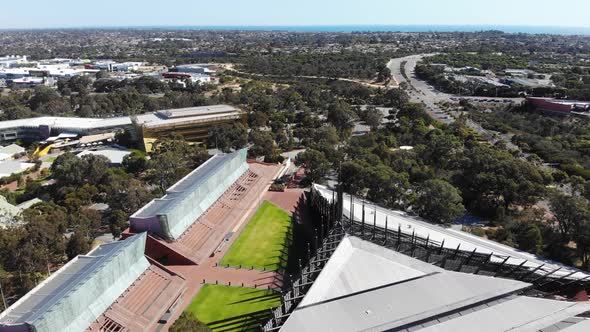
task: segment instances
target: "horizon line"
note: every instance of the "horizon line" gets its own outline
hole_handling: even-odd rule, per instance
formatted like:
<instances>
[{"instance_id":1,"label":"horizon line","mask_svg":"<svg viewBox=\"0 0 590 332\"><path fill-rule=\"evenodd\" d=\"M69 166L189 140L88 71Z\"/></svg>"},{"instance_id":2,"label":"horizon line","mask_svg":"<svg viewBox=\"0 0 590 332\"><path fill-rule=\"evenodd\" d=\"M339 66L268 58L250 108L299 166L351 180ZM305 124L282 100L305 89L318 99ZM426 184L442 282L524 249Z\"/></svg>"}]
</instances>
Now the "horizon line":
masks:
<instances>
[{"instance_id":1,"label":"horizon line","mask_svg":"<svg viewBox=\"0 0 590 332\"><path fill-rule=\"evenodd\" d=\"M337 27L349 28L358 27L434 27L449 28L455 27L472 28L535 28L558 29L577 29L590 31L590 26L543 25L505 24L422 24L418 23L408 24L354 24L349 24L207 24L203 25L181 24L174 25L170 24L144 25L88 25L66 26L24 27L10 27L4 28L0 27L0 31L31 30L62 30L78 29L82 30L101 29L159 29L182 28L191 28L209 30L215 30L215 28L236 28L236 30L258 28L312 28L316 27L320 28Z\"/></svg>"}]
</instances>

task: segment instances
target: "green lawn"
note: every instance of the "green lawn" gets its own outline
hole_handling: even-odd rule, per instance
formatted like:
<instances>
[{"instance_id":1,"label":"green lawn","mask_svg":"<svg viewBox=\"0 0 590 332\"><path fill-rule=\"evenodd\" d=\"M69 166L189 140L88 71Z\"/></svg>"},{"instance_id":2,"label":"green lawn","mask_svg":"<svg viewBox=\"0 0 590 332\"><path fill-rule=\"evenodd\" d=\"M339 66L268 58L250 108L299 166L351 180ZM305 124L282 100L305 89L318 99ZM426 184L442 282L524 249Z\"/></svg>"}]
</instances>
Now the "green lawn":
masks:
<instances>
[{"instance_id":1,"label":"green lawn","mask_svg":"<svg viewBox=\"0 0 590 332\"><path fill-rule=\"evenodd\" d=\"M236 267L241 266L245 268L249 268L253 266L256 269L277 270L281 267L285 267L288 256L289 232L292 226L291 222L291 218L287 212L265 200L261 206L238 238L220 262L221 265L228 265Z\"/></svg>"},{"instance_id":2,"label":"green lawn","mask_svg":"<svg viewBox=\"0 0 590 332\"><path fill-rule=\"evenodd\" d=\"M270 318L270 313L268 309L280 306L281 304L279 295L271 290L264 290L249 288L224 286L220 285L204 285L197 295L192 301L185 311L193 314L202 322L206 324L214 331L242 331L257 330L259 322L264 322Z\"/></svg>"}]
</instances>

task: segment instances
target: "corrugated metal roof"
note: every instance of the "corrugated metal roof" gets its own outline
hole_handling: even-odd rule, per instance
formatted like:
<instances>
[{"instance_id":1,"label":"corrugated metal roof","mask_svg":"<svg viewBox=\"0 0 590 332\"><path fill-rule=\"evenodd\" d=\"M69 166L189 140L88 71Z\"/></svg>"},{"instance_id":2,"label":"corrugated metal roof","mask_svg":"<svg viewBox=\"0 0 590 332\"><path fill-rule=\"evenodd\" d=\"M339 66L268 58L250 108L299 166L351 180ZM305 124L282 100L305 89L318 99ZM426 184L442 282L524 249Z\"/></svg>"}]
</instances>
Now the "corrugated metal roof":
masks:
<instances>
[{"instance_id":1,"label":"corrugated metal roof","mask_svg":"<svg viewBox=\"0 0 590 332\"><path fill-rule=\"evenodd\" d=\"M564 332L586 332L590 331L590 319L584 319L584 320L565 328L560 331Z\"/></svg>"},{"instance_id":2,"label":"corrugated metal roof","mask_svg":"<svg viewBox=\"0 0 590 332\"><path fill-rule=\"evenodd\" d=\"M159 114L169 119L197 116L201 116L215 114L219 114L238 111L236 108L228 105L212 105L210 106L192 107L176 109L161 110L157 112Z\"/></svg>"}]
</instances>

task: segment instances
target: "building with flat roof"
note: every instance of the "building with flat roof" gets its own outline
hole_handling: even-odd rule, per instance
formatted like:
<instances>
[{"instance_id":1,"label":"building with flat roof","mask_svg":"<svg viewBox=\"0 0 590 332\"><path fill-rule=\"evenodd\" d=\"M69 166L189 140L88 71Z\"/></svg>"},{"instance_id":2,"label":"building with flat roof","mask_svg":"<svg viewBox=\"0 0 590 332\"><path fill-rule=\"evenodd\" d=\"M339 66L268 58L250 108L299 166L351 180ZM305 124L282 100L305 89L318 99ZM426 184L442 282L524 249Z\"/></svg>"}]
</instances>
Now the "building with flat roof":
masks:
<instances>
[{"instance_id":1,"label":"building with flat roof","mask_svg":"<svg viewBox=\"0 0 590 332\"><path fill-rule=\"evenodd\" d=\"M87 135L113 131L118 129L133 128L132 122L129 117L99 118L54 117L38 117L33 118L3 121L0 122L0 142L7 142L14 141L18 139L25 140L41 141L46 139L53 135L57 135L64 132L73 133L80 135Z\"/></svg>"},{"instance_id":2,"label":"building with flat roof","mask_svg":"<svg viewBox=\"0 0 590 332\"><path fill-rule=\"evenodd\" d=\"M0 161L0 178L9 176L13 174L19 174L24 172L34 167L35 165L34 163L20 162L22 161L8 159L6 160Z\"/></svg>"},{"instance_id":3,"label":"building with flat roof","mask_svg":"<svg viewBox=\"0 0 590 332\"><path fill-rule=\"evenodd\" d=\"M27 56L22 56L13 55L9 56L6 56L0 57L0 68L9 68L15 65L17 65L28 62L27 61Z\"/></svg>"},{"instance_id":4,"label":"building with flat roof","mask_svg":"<svg viewBox=\"0 0 590 332\"><path fill-rule=\"evenodd\" d=\"M563 100L550 98L530 97L526 98L527 105L529 110L535 111L546 112L557 114L568 115L572 112L586 112L590 110L590 102L577 101L571 100Z\"/></svg>"},{"instance_id":5,"label":"building with flat roof","mask_svg":"<svg viewBox=\"0 0 590 332\"><path fill-rule=\"evenodd\" d=\"M32 141L41 141L47 139L51 136L63 133L71 133L79 135L90 135L113 132L127 129L132 131L137 138L142 138L146 151L151 151L153 143L158 139L175 134L180 134L187 140L193 142L203 142L208 136L209 129L214 125L239 121L244 113L239 109L226 105L213 105L208 106L163 110L157 112L131 116L104 118L49 117L42 117L4 121L0 121L0 142L10 142L18 139Z\"/></svg>"},{"instance_id":6,"label":"building with flat roof","mask_svg":"<svg viewBox=\"0 0 590 332\"><path fill-rule=\"evenodd\" d=\"M209 129L215 125L239 121L243 116L243 112L235 107L224 105L210 105L212 106L191 107L187 108L163 110L151 114L137 115L134 119L140 129L146 151L151 151L153 144L157 139L171 135L173 133L182 135L186 140L194 142L202 142L208 138Z\"/></svg>"},{"instance_id":7,"label":"building with flat roof","mask_svg":"<svg viewBox=\"0 0 590 332\"><path fill-rule=\"evenodd\" d=\"M170 69L169 72L184 73L192 73L207 74L211 74L215 73L215 71L211 69L210 70L211 65L205 64L187 64L183 65L179 65Z\"/></svg>"},{"instance_id":8,"label":"building with flat roof","mask_svg":"<svg viewBox=\"0 0 590 332\"><path fill-rule=\"evenodd\" d=\"M165 196L153 200L130 217L131 229L135 232L148 231L157 235L168 241L173 241L177 239L206 211L210 208L233 183L244 174L248 168L246 160L247 150L245 149L232 153L215 155L167 190Z\"/></svg>"},{"instance_id":9,"label":"building with flat roof","mask_svg":"<svg viewBox=\"0 0 590 332\"><path fill-rule=\"evenodd\" d=\"M527 292L533 285L521 281L449 271L350 235L342 239L311 287L280 329L285 332L306 331L436 331L440 332L469 331L557 331L561 330L582 331L590 322L586 314L590 309L590 303L562 301L530 296Z\"/></svg>"},{"instance_id":10,"label":"building with flat roof","mask_svg":"<svg viewBox=\"0 0 590 332\"><path fill-rule=\"evenodd\" d=\"M4 146L0 148L0 161L11 159L15 156L23 154L27 151L22 147L16 144L9 144L11 145Z\"/></svg>"},{"instance_id":11,"label":"building with flat roof","mask_svg":"<svg viewBox=\"0 0 590 332\"><path fill-rule=\"evenodd\" d=\"M83 151L76 156L81 157L85 155L103 156L109 160L109 166L118 166L122 165L124 159L127 155L131 154L131 151L123 149L111 148L101 148L103 149L87 150Z\"/></svg>"}]
</instances>

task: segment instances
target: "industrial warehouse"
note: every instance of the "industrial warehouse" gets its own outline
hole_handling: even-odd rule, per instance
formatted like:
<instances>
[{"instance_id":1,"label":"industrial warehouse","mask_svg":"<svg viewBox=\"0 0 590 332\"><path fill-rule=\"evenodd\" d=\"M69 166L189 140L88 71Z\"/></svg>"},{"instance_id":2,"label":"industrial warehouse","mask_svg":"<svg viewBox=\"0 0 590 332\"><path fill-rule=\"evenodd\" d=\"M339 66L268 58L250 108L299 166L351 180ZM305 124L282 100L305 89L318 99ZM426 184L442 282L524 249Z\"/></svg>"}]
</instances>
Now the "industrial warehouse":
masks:
<instances>
[{"instance_id":1,"label":"industrial warehouse","mask_svg":"<svg viewBox=\"0 0 590 332\"><path fill-rule=\"evenodd\" d=\"M151 151L152 145L157 139L174 134L181 134L187 141L202 142L207 138L208 130L214 125L239 121L243 116L243 112L236 108L226 105L213 105L178 109L162 110L157 112L131 116L107 118L46 117L5 121L0 122L0 142L12 142L17 140L32 141L43 141L54 135L62 134L89 135L127 130L131 131L134 137L141 140L146 151Z\"/></svg>"}]
</instances>

